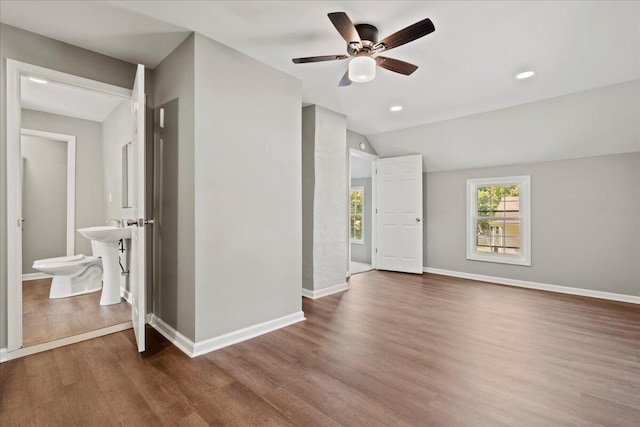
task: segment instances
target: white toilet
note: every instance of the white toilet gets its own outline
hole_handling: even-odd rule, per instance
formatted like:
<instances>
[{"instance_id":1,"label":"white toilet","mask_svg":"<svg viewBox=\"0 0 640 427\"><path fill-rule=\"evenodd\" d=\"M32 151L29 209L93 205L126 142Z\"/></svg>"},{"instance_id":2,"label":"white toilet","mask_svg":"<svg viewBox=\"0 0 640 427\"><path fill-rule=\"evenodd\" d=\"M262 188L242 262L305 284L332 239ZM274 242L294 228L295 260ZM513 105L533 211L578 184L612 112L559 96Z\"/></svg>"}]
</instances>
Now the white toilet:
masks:
<instances>
[{"instance_id":1,"label":"white toilet","mask_svg":"<svg viewBox=\"0 0 640 427\"><path fill-rule=\"evenodd\" d=\"M103 272L101 259L96 256L87 256L80 254L78 255L37 260L33 263L33 268L47 274L53 275L53 278L50 291L50 298L62 298L94 292L102 290L102 280Z\"/></svg>"}]
</instances>

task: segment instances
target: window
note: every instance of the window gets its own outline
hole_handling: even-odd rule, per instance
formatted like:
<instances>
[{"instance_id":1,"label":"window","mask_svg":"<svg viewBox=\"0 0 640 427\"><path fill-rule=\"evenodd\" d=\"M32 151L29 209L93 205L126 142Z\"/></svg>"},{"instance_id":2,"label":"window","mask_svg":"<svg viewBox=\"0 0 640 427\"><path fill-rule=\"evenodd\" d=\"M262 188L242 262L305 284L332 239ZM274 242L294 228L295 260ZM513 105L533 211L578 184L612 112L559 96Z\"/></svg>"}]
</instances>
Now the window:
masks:
<instances>
[{"instance_id":1,"label":"window","mask_svg":"<svg viewBox=\"0 0 640 427\"><path fill-rule=\"evenodd\" d=\"M355 243L364 244L363 233L364 190L364 187L352 187L350 191L350 239L351 243Z\"/></svg>"},{"instance_id":2,"label":"window","mask_svg":"<svg viewBox=\"0 0 640 427\"><path fill-rule=\"evenodd\" d=\"M467 180L467 259L474 260L531 266L530 237L530 176L518 176L508 177Z\"/></svg>"}]
</instances>

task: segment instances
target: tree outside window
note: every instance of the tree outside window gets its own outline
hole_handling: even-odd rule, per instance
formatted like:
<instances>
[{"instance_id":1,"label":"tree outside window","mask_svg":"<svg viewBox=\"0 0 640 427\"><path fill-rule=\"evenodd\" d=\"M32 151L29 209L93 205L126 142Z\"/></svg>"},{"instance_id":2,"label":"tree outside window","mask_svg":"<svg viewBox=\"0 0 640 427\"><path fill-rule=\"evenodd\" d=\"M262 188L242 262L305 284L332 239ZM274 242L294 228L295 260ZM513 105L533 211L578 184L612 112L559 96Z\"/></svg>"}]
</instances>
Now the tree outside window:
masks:
<instances>
[{"instance_id":1,"label":"tree outside window","mask_svg":"<svg viewBox=\"0 0 640 427\"><path fill-rule=\"evenodd\" d=\"M472 179L467 180L467 259L472 260L531 266L531 226L530 213L531 209L530 188L530 176L504 177Z\"/></svg>"},{"instance_id":2,"label":"tree outside window","mask_svg":"<svg viewBox=\"0 0 640 427\"><path fill-rule=\"evenodd\" d=\"M350 192L350 241L353 243L364 243L363 236L363 224L364 202L364 187L353 187Z\"/></svg>"}]
</instances>

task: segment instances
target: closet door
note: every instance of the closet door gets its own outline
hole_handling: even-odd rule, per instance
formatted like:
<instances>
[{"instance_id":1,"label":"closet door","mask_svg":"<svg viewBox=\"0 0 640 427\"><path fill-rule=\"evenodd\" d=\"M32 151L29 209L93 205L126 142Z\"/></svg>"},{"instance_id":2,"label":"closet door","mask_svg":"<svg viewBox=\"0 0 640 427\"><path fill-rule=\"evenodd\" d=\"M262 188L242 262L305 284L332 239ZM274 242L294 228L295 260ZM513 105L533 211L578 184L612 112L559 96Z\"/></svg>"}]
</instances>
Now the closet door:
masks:
<instances>
[{"instance_id":1,"label":"closet door","mask_svg":"<svg viewBox=\"0 0 640 427\"><path fill-rule=\"evenodd\" d=\"M376 269L423 274L423 222L422 183L422 155L417 155L378 159L377 164L377 242Z\"/></svg>"}]
</instances>

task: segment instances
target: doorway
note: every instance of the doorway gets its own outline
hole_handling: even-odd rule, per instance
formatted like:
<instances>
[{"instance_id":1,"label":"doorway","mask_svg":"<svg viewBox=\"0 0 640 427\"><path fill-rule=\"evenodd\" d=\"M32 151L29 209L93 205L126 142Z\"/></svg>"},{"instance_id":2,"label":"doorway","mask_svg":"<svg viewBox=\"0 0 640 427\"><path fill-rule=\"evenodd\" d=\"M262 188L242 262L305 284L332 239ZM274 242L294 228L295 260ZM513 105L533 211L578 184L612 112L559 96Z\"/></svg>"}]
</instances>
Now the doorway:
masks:
<instances>
[{"instance_id":1,"label":"doorway","mask_svg":"<svg viewBox=\"0 0 640 427\"><path fill-rule=\"evenodd\" d=\"M351 149L349 160L349 216L348 220L349 228L349 271L350 275L366 272L375 268L375 233L376 229L375 224L376 219L375 210L376 206L375 199L375 164L377 156L357 150Z\"/></svg>"},{"instance_id":2,"label":"doorway","mask_svg":"<svg viewBox=\"0 0 640 427\"><path fill-rule=\"evenodd\" d=\"M133 182L146 184L135 175L138 171L136 161L144 157L144 152L134 152L126 147L140 148L138 137L144 139L144 130L137 132L139 120L143 120L131 90L7 59L7 157L8 281L7 327L8 333L8 360L130 328L134 311L132 294L140 295L136 274L130 275L130 270L138 271L141 257L136 255L137 239L143 233L131 231L132 239L121 239L118 245L120 270L113 284L122 297L106 302L99 297L104 289L103 254L94 242L76 230L88 227L102 227L110 219L137 218L139 210L136 206L137 193L125 203L123 182L127 173ZM130 155L134 168L124 167L125 151Z\"/></svg>"}]
</instances>

